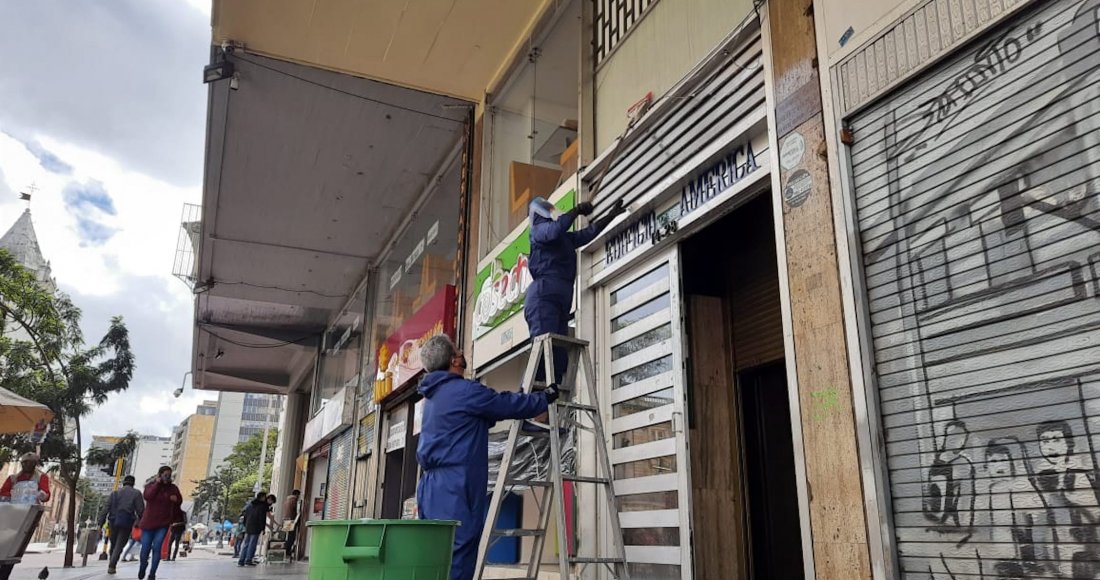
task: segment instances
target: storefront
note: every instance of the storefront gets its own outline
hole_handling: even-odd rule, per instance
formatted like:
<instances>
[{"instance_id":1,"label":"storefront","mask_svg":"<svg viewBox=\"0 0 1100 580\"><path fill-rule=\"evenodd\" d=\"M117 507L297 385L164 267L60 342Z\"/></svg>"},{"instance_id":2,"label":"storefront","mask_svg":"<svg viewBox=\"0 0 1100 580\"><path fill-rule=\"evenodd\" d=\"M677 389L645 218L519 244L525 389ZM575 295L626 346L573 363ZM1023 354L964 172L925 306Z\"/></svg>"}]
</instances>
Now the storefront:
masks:
<instances>
[{"instance_id":1,"label":"storefront","mask_svg":"<svg viewBox=\"0 0 1100 580\"><path fill-rule=\"evenodd\" d=\"M919 570L920 578L1037 577L1096 578L1100 573L1098 474L1100 467L1100 132L1098 89L1100 78L1100 3L1095 0L1055 0L1019 4L1013 13L981 13L988 27L916 77L841 116L854 139L846 153L848 219L855 230L865 351L874 375L868 379L870 408L877 411L884 448L880 473L888 493L892 536L901 575ZM942 30L947 20L931 20L927 30ZM845 78L843 88L858 90L853 78Z\"/></svg>"},{"instance_id":2,"label":"storefront","mask_svg":"<svg viewBox=\"0 0 1100 580\"><path fill-rule=\"evenodd\" d=\"M605 152L583 178L586 185L600 184L594 200L598 210L621 198L630 210L584 251L581 286L595 315L594 348L622 528L633 579L753 577L799 578L803 567L795 464L797 460L788 401L773 210L769 192L770 170L761 45L758 25L752 22L736 32L644 118L616 151Z\"/></svg>"}]
</instances>

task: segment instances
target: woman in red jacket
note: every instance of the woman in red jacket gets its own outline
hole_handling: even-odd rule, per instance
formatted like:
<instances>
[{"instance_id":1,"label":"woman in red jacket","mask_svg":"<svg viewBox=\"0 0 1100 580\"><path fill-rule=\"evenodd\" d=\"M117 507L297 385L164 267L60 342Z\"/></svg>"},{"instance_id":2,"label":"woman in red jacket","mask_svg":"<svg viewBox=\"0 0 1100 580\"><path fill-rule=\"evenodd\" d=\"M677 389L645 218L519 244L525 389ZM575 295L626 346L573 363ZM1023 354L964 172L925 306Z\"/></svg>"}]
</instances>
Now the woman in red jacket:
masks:
<instances>
[{"instance_id":1,"label":"woman in red jacket","mask_svg":"<svg viewBox=\"0 0 1100 580\"><path fill-rule=\"evenodd\" d=\"M172 468L163 465L158 471L157 477L144 488L145 509L140 524L142 531L140 561L138 580L144 580L152 551L152 563L149 569L149 580L155 580L161 556L161 547L182 501L182 495L177 486L172 483Z\"/></svg>"}]
</instances>

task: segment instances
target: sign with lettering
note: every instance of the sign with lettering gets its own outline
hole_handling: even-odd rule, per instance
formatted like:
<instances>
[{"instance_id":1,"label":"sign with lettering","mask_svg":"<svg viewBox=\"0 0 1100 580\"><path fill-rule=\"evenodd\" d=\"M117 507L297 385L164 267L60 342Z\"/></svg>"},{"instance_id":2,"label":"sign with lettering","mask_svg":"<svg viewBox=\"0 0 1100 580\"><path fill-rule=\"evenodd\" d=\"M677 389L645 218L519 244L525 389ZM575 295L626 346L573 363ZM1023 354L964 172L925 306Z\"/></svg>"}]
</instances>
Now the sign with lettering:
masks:
<instances>
[{"instance_id":1,"label":"sign with lettering","mask_svg":"<svg viewBox=\"0 0 1100 580\"><path fill-rule=\"evenodd\" d=\"M428 339L439 334L454 335L456 291L455 286L447 285L442 289L395 331L379 349L377 358L379 362L374 391L374 400L379 402L407 386L424 369L419 357L419 349Z\"/></svg>"},{"instance_id":2,"label":"sign with lettering","mask_svg":"<svg viewBox=\"0 0 1100 580\"><path fill-rule=\"evenodd\" d=\"M496 250L489 263L479 270L474 286L475 296L473 318L473 335L475 339L483 336L522 310L524 297L533 280L528 269L528 259L530 252L530 225L525 223L509 236L510 242ZM576 192L574 186L563 192L561 188L550 200L559 210L566 211L575 206Z\"/></svg>"},{"instance_id":3,"label":"sign with lettering","mask_svg":"<svg viewBox=\"0 0 1100 580\"><path fill-rule=\"evenodd\" d=\"M750 138L732 148L727 154L696 174L681 188L678 202L658 202L658 209L652 209L635 217L606 239L604 246L604 262L607 267L614 264L638 250L653 246L679 230L681 221L736 185L759 168Z\"/></svg>"}]
</instances>

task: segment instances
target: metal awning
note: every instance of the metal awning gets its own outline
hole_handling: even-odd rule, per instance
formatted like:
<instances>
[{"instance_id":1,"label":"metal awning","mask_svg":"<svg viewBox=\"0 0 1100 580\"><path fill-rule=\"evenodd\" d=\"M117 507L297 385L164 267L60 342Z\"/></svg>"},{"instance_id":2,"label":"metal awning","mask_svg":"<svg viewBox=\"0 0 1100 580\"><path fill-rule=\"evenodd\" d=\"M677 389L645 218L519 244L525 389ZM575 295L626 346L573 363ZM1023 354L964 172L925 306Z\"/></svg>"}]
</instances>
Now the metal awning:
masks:
<instances>
[{"instance_id":1,"label":"metal awning","mask_svg":"<svg viewBox=\"0 0 1100 580\"><path fill-rule=\"evenodd\" d=\"M470 105L463 101L238 51L230 55L239 80L221 80L210 85L206 161L201 233L195 289L196 301L193 365L196 388L260 392L286 392L309 370L326 323L346 304L356 286L392 241L410 210L431 186L441 168L461 142Z\"/></svg>"}]
</instances>

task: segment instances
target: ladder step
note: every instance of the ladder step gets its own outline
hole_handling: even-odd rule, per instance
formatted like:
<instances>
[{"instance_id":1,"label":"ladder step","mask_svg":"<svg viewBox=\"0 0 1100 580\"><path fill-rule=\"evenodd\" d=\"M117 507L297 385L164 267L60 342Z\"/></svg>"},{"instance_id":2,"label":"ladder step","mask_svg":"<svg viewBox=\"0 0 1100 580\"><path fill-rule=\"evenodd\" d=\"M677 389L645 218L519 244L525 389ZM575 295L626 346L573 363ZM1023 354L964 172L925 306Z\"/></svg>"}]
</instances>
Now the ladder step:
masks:
<instances>
[{"instance_id":1,"label":"ladder step","mask_svg":"<svg viewBox=\"0 0 1100 580\"><path fill-rule=\"evenodd\" d=\"M492 529L492 536L505 537L536 537L545 535L545 530L537 529Z\"/></svg>"},{"instance_id":2,"label":"ladder step","mask_svg":"<svg viewBox=\"0 0 1100 580\"><path fill-rule=\"evenodd\" d=\"M611 480L604 478L582 476L563 474L562 477L563 481L566 481L582 483L609 484Z\"/></svg>"},{"instance_id":3,"label":"ladder step","mask_svg":"<svg viewBox=\"0 0 1100 580\"><path fill-rule=\"evenodd\" d=\"M570 557L569 559L570 563L577 564L624 564L627 562L622 558L614 558Z\"/></svg>"},{"instance_id":4,"label":"ladder step","mask_svg":"<svg viewBox=\"0 0 1100 580\"><path fill-rule=\"evenodd\" d=\"M534 480L512 479L507 479L504 485L508 486L523 485L533 487L551 487L553 482L542 480Z\"/></svg>"},{"instance_id":5,"label":"ladder step","mask_svg":"<svg viewBox=\"0 0 1100 580\"><path fill-rule=\"evenodd\" d=\"M597 412L598 410L595 406L577 403L569 401L561 401L554 403L558 406L592 412Z\"/></svg>"}]
</instances>

